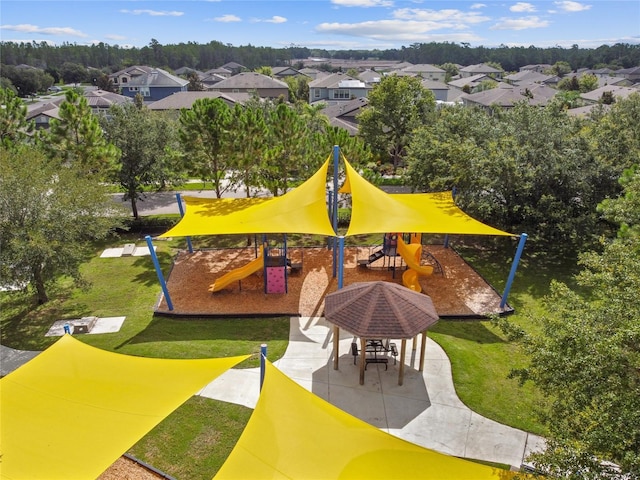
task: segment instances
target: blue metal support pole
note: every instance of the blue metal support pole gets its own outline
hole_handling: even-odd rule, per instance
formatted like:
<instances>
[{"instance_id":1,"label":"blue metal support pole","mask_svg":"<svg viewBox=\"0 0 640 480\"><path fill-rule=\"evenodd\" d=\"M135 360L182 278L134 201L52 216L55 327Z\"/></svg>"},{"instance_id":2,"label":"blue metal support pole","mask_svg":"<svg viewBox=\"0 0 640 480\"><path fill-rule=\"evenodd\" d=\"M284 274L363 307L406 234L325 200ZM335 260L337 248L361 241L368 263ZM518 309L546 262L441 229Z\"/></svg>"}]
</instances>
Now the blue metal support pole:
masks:
<instances>
[{"instance_id":1,"label":"blue metal support pole","mask_svg":"<svg viewBox=\"0 0 640 480\"><path fill-rule=\"evenodd\" d=\"M163 274L150 236L146 235L145 237L156 272L159 281L165 297L169 311L173 311L173 306Z\"/></svg>"},{"instance_id":2,"label":"blue metal support pole","mask_svg":"<svg viewBox=\"0 0 640 480\"><path fill-rule=\"evenodd\" d=\"M518 265L520 259L528 236L526 233L521 233L519 243L512 264L511 270L508 278L506 284L502 297L500 304L500 308L504 308L506 306L508 294L509 294L517 269Z\"/></svg>"},{"instance_id":3,"label":"blue metal support pole","mask_svg":"<svg viewBox=\"0 0 640 480\"><path fill-rule=\"evenodd\" d=\"M339 266L338 275L338 289L341 289L343 287L344 267L344 258L345 236L338 236L339 250L338 262Z\"/></svg>"},{"instance_id":4,"label":"blue metal support pole","mask_svg":"<svg viewBox=\"0 0 640 480\"><path fill-rule=\"evenodd\" d=\"M175 194L176 196L177 201L179 210L181 217L185 217L183 216L185 215L183 206L182 204L181 195L179 192ZM191 241L191 239L188 235L186 238L189 253L193 253L193 249Z\"/></svg>"},{"instance_id":5,"label":"blue metal support pole","mask_svg":"<svg viewBox=\"0 0 640 480\"><path fill-rule=\"evenodd\" d=\"M266 367L267 349L267 344L261 344L260 357L260 390L261 392L264 381Z\"/></svg>"},{"instance_id":6,"label":"blue metal support pole","mask_svg":"<svg viewBox=\"0 0 640 480\"><path fill-rule=\"evenodd\" d=\"M333 193L332 216L333 228L336 235L338 231L338 186L339 164L339 146L334 144L333 151ZM337 243L334 238L333 249L333 278L335 278L337 273L336 257Z\"/></svg>"}]
</instances>

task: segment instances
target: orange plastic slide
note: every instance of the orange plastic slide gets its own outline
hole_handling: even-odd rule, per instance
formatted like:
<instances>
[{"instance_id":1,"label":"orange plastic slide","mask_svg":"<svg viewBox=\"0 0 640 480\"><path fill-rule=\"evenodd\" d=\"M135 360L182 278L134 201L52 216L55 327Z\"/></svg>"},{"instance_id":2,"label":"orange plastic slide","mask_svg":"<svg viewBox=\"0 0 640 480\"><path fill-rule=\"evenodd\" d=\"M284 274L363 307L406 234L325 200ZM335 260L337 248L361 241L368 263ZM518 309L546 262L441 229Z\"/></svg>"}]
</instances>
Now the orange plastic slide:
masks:
<instances>
[{"instance_id":1,"label":"orange plastic slide","mask_svg":"<svg viewBox=\"0 0 640 480\"><path fill-rule=\"evenodd\" d=\"M211 284L208 290L211 292L215 292L224 288L233 282L241 280L258 271L264 267L264 247L260 245L260 251L259 256L247 264L231 271L225 274L216 280L215 283Z\"/></svg>"},{"instance_id":2,"label":"orange plastic slide","mask_svg":"<svg viewBox=\"0 0 640 480\"><path fill-rule=\"evenodd\" d=\"M403 285L417 292L421 292L422 290L419 281L419 276L427 276L433 274L433 267L428 265L420 265L420 262L422 254L422 245L419 243L406 244L400 235L398 235L397 251L401 256L409 268L403 273Z\"/></svg>"}]
</instances>

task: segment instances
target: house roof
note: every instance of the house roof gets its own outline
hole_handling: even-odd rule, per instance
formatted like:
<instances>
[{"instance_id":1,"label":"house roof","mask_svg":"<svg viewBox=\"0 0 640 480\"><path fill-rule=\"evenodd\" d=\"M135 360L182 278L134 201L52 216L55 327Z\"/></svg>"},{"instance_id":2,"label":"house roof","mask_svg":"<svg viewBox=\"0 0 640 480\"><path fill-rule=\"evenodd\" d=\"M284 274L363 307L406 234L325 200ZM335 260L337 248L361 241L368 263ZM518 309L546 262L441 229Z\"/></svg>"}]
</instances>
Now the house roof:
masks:
<instances>
[{"instance_id":1,"label":"house roof","mask_svg":"<svg viewBox=\"0 0 640 480\"><path fill-rule=\"evenodd\" d=\"M228 89L232 88L243 89L288 89L288 85L284 82L256 72L243 72L225 79L215 84L216 89L224 88Z\"/></svg>"},{"instance_id":2,"label":"house roof","mask_svg":"<svg viewBox=\"0 0 640 480\"><path fill-rule=\"evenodd\" d=\"M134 102L132 98L128 97L112 92L97 89L95 90L88 90L83 93L87 100L88 103L91 108L108 108L115 104L121 104Z\"/></svg>"},{"instance_id":3,"label":"house roof","mask_svg":"<svg viewBox=\"0 0 640 480\"><path fill-rule=\"evenodd\" d=\"M176 92L164 98L149 104L148 107L151 110L178 110L184 108L191 109L195 101L202 98L220 98L225 101L228 105L232 106L236 104L243 104L250 99L250 94L246 93L227 93L212 91L189 91L185 92Z\"/></svg>"},{"instance_id":4,"label":"house roof","mask_svg":"<svg viewBox=\"0 0 640 480\"><path fill-rule=\"evenodd\" d=\"M146 73L149 73L154 70L152 67L135 65L118 71L114 73L109 75L109 79L110 78L118 77L123 75L136 76L142 75Z\"/></svg>"},{"instance_id":5,"label":"house roof","mask_svg":"<svg viewBox=\"0 0 640 480\"><path fill-rule=\"evenodd\" d=\"M153 69L152 71L131 79L131 80L128 84L129 88L134 86L139 87L143 86L148 87L183 87L189 84L189 81L171 74L161 69Z\"/></svg>"},{"instance_id":6,"label":"house roof","mask_svg":"<svg viewBox=\"0 0 640 480\"><path fill-rule=\"evenodd\" d=\"M421 85L425 88L429 89L430 90L448 90L450 89L448 85L446 83L438 81L426 79L425 79L421 81Z\"/></svg>"},{"instance_id":7,"label":"house roof","mask_svg":"<svg viewBox=\"0 0 640 480\"><path fill-rule=\"evenodd\" d=\"M447 84L458 88L462 88L466 85L472 86L480 83L485 80L495 80L485 74L477 74L475 75L450 81Z\"/></svg>"},{"instance_id":8,"label":"house roof","mask_svg":"<svg viewBox=\"0 0 640 480\"><path fill-rule=\"evenodd\" d=\"M309 88L366 88L366 85L361 81L341 72L340 72L321 77L316 79L309 83ZM358 82L354 84L346 84L342 82Z\"/></svg>"},{"instance_id":9,"label":"house roof","mask_svg":"<svg viewBox=\"0 0 640 480\"><path fill-rule=\"evenodd\" d=\"M473 73L500 73L502 71L495 68L485 64L476 64L474 65L470 65L459 69L460 72Z\"/></svg>"},{"instance_id":10,"label":"house roof","mask_svg":"<svg viewBox=\"0 0 640 480\"><path fill-rule=\"evenodd\" d=\"M445 73L445 71L433 65L429 64L417 64L413 65L407 66L401 69L403 71L413 73Z\"/></svg>"},{"instance_id":11,"label":"house roof","mask_svg":"<svg viewBox=\"0 0 640 480\"><path fill-rule=\"evenodd\" d=\"M505 76L504 79L514 83L526 82L531 83L544 83L554 78L554 76L542 74L538 72L531 70L522 70L517 73Z\"/></svg>"},{"instance_id":12,"label":"house roof","mask_svg":"<svg viewBox=\"0 0 640 480\"><path fill-rule=\"evenodd\" d=\"M612 92L613 96L617 98L626 98L634 93L638 93L637 89L629 87L625 87L613 85L607 85L583 94L579 97L588 101L597 102L602 98L603 93L608 92Z\"/></svg>"},{"instance_id":13,"label":"house roof","mask_svg":"<svg viewBox=\"0 0 640 480\"><path fill-rule=\"evenodd\" d=\"M59 105L64 99L55 103L51 102L45 103L40 103L27 106L26 120L31 120L41 115L43 115L51 118L60 119L59 112Z\"/></svg>"},{"instance_id":14,"label":"house roof","mask_svg":"<svg viewBox=\"0 0 640 480\"><path fill-rule=\"evenodd\" d=\"M464 97L464 102L478 104L487 107L494 105L505 107L511 107L517 103L522 101L526 101L531 105L546 105L557 93L556 89L540 84L527 84L514 87L504 85L503 88L496 88L487 90L473 94L469 94ZM531 94L533 98L527 97L527 91Z\"/></svg>"}]
</instances>

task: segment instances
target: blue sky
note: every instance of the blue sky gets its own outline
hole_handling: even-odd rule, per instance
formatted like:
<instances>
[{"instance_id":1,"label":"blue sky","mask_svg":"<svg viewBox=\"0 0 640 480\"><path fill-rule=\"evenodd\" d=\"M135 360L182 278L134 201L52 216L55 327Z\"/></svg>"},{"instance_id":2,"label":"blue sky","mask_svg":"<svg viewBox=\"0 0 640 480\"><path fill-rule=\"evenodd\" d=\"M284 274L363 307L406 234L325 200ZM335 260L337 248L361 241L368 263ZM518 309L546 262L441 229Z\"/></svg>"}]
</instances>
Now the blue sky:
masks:
<instances>
[{"instance_id":1,"label":"blue sky","mask_svg":"<svg viewBox=\"0 0 640 480\"><path fill-rule=\"evenodd\" d=\"M501 45L549 47L553 46L591 48L614 43L640 43L640 0L544 1L486 1L482 2L414 0L410 1L390 0L204 0L160 1L126 0L101 1L93 0L59 1L2 0L0 4L0 40L87 44L102 42L112 45L143 47L153 38L164 45L185 42L207 43L213 40L234 46L249 45L281 48L293 45L331 50L356 49L388 49L426 42L448 42L490 47Z\"/></svg>"}]
</instances>

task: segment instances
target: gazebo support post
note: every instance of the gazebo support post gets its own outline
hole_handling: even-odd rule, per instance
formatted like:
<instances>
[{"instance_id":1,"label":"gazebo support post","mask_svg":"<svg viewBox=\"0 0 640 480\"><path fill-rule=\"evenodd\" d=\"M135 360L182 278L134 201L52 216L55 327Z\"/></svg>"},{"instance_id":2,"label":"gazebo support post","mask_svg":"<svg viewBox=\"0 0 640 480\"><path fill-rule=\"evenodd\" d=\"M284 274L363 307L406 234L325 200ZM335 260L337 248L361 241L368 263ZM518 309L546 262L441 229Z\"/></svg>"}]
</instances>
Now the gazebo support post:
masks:
<instances>
[{"instance_id":1,"label":"gazebo support post","mask_svg":"<svg viewBox=\"0 0 640 480\"><path fill-rule=\"evenodd\" d=\"M404 375L404 369L406 350L406 345L407 341L403 338L401 342L400 363L398 385L402 386L403 385Z\"/></svg>"},{"instance_id":2,"label":"gazebo support post","mask_svg":"<svg viewBox=\"0 0 640 480\"><path fill-rule=\"evenodd\" d=\"M360 371L359 380L360 385L364 385L366 358L366 339L361 337L360 342L360 346L361 350L360 354L359 371Z\"/></svg>"},{"instance_id":3,"label":"gazebo support post","mask_svg":"<svg viewBox=\"0 0 640 480\"><path fill-rule=\"evenodd\" d=\"M424 367L424 363L426 346L427 336L427 330L426 331L422 332L421 345L421 350L420 354L419 371L423 373Z\"/></svg>"},{"instance_id":4,"label":"gazebo support post","mask_svg":"<svg viewBox=\"0 0 640 480\"><path fill-rule=\"evenodd\" d=\"M339 366L339 340L340 330L339 326L334 325L333 331L334 355L334 370L338 370Z\"/></svg>"}]
</instances>

